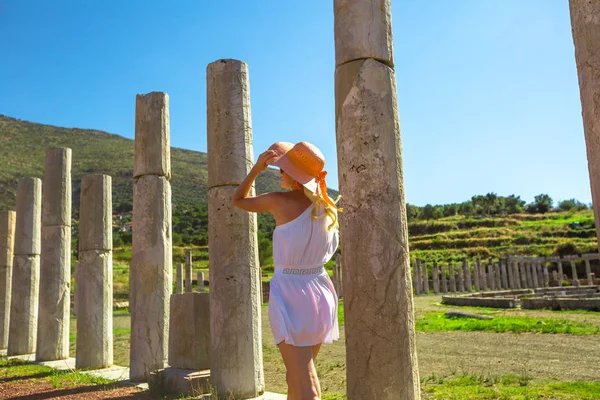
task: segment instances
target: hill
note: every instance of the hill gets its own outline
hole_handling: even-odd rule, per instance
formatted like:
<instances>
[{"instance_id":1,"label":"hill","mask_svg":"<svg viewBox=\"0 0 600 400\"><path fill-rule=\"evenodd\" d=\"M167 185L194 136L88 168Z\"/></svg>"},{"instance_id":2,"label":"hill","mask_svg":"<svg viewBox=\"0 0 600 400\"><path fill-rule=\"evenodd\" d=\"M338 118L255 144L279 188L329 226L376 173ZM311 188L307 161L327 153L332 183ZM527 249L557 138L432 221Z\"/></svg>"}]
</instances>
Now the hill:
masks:
<instances>
[{"instance_id":1,"label":"hill","mask_svg":"<svg viewBox=\"0 0 600 400\"><path fill-rule=\"evenodd\" d=\"M15 209L16 200L17 180L23 176L43 178L46 149L54 145L72 148L72 170L74 215L78 211L80 183L82 176L94 173L108 174L112 177L113 187L113 208L125 210L131 207L133 184L133 140L117 135L91 129L70 129L23 121L0 115L0 158L2 166L0 170L0 209ZM172 177L172 203L177 206L196 206L207 203L207 154L199 152L171 147ZM279 190L280 175L275 169L269 169L257 179L256 188L258 193Z\"/></svg>"},{"instance_id":2,"label":"hill","mask_svg":"<svg viewBox=\"0 0 600 400\"><path fill-rule=\"evenodd\" d=\"M458 262L464 257L472 260L478 257L483 259L513 256L537 256L568 255L598 252L593 210L588 210L554 211L541 214L522 213L504 216L486 217L478 217L459 215L427 221L417 221L409 223L409 241L411 261L418 257L431 265L434 261L439 263Z\"/></svg>"}]
</instances>

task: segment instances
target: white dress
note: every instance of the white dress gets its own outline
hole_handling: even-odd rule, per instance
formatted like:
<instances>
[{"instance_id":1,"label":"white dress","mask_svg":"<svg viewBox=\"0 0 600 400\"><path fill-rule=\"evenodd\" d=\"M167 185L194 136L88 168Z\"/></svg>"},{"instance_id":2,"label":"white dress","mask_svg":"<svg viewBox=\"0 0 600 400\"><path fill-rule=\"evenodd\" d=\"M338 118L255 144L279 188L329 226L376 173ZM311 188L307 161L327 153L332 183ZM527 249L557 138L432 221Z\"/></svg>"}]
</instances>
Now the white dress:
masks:
<instances>
[{"instance_id":1,"label":"white dress","mask_svg":"<svg viewBox=\"0 0 600 400\"><path fill-rule=\"evenodd\" d=\"M312 216L313 204L296 219L276 227L273 234L273 256L275 271L270 283L269 318L276 345L283 341L293 346L311 346L321 343L329 343L339 339L338 312L338 299L332 282L323 266L330 260L337 248L339 237L338 229L327 230L332 221L326 216L323 204L319 206L319 218L315 220Z\"/></svg>"}]
</instances>

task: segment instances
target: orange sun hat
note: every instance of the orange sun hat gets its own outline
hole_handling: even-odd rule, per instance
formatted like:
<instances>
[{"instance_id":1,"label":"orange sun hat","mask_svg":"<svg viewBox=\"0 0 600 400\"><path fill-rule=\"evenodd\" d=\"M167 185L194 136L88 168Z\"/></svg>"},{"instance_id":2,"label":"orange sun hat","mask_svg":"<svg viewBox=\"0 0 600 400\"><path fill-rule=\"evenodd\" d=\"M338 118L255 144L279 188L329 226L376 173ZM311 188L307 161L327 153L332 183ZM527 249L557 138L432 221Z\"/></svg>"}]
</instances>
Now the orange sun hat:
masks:
<instances>
[{"instance_id":1,"label":"orange sun hat","mask_svg":"<svg viewBox=\"0 0 600 400\"><path fill-rule=\"evenodd\" d=\"M295 180L314 193L339 211L341 211L329 197L327 193L327 188L325 178L328 171L324 171L325 161L324 154L314 145L305 141L294 144L287 142L276 142L267 149L275 152L275 156L268 160L267 164L275 166L284 171Z\"/></svg>"}]
</instances>

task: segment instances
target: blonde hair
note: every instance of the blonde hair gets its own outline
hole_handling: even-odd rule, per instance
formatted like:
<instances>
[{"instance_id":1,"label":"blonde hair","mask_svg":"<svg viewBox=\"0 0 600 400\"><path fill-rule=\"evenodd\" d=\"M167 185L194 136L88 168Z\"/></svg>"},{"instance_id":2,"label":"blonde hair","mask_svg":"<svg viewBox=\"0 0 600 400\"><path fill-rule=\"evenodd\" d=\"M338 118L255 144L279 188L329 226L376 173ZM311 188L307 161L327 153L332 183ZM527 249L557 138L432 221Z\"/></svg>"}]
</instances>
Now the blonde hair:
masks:
<instances>
[{"instance_id":1,"label":"blonde hair","mask_svg":"<svg viewBox=\"0 0 600 400\"><path fill-rule=\"evenodd\" d=\"M321 197L317 195L310 190L303 186L303 191L307 198L309 198L313 204L312 214L312 218L315 220L319 218L319 205L323 204L325 208L326 215L331 219L332 223L328 226L328 230L336 229L339 225L338 220L338 214L337 209L332 206L328 203ZM338 196L335 202L337 204L341 196Z\"/></svg>"}]
</instances>

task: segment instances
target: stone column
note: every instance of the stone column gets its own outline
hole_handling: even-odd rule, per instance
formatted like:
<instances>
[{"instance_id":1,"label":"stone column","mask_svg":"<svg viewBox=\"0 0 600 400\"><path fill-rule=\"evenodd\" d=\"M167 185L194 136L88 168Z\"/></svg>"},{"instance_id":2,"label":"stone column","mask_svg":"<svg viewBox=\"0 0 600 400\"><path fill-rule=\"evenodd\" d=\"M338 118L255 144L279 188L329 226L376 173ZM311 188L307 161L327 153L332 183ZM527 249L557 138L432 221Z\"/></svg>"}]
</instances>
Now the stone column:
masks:
<instances>
[{"instance_id":1,"label":"stone column","mask_svg":"<svg viewBox=\"0 0 600 400\"><path fill-rule=\"evenodd\" d=\"M15 211L0 211L0 349L6 349L8 344L10 313L12 278L12 273L14 250L15 229L16 215Z\"/></svg>"},{"instance_id":2,"label":"stone column","mask_svg":"<svg viewBox=\"0 0 600 400\"><path fill-rule=\"evenodd\" d=\"M496 289L495 284L494 271L493 264L490 262L487 267L488 273L487 279L488 281L488 286L491 291L493 291Z\"/></svg>"},{"instance_id":3,"label":"stone column","mask_svg":"<svg viewBox=\"0 0 600 400\"><path fill-rule=\"evenodd\" d=\"M536 268L538 283L539 287L543 287L545 286L544 284L542 268L541 262L538 259L536 262Z\"/></svg>"},{"instance_id":4,"label":"stone column","mask_svg":"<svg viewBox=\"0 0 600 400\"><path fill-rule=\"evenodd\" d=\"M516 261L513 261L511 265L512 267L512 271L514 286L515 289L521 289L520 281L520 277L519 273L518 264Z\"/></svg>"},{"instance_id":5,"label":"stone column","mask_svg":"<svg viewBox=\"0 0 600 400\"><path fill-rule=\"evenodd\" d=\"M428 295L429 293L429 282L427 268L426 263L423 263L422 269L423 291L425 295Z\"/></svg>"},{"instance_id":6,"label":"stone column","mask_svg":"<svg viewBox=\"0 0 600 400\"><path fill-rule=\"evenodd\" d=\"M38 178L21 178L18 183L17 196L17 209L15 231L11 301L7 355L11 356L35 353L37 330L40 263L41 241L41 207L42 181Z\"/></svg>"},{"instance_id":7,"label":"stone column","mask_svg":"<svg viewBox=\"0 0 600 400\"><path fill-rule=\"evenodd\" d=\"M198 292L203 293L205 292L204 277L204 273L200 271L198 272L197 273L198 291Z\"/></svg>"},{"instance_id":8,"label":"stone column","mask_svg":"<svg viewBox=\"0 0 600 400\"><path fill-rule=\"evenodd\" d=\"M559 287L562 287L563 285L564 274L563 272L562 261L558 261L558 277Z\"/></svg>"},{"instance_id":9,"label":"stone column","mask_svg":"<svg viewBox=\"0 0 600 400\"><path fill-rule=\"evenodd\" d=\"M456 284L456 279L455 274L454 267L452 263L450 263L449 266L449 272L450 288L450 292L455 293L456 293L457 289Z\"/></svg>"},{"instance_id":10,"label":"stone column","mask_svg":"<svg viewBox=\"0 0 600 400\"><path fill-rule=\"evenodd\" d=\"M97 369L110 367L113 363L113 330L112 317L113 305L112 250L112 199L111 176L96 174L84 176L81 181L79 237L79 261L76 276L75 290L77 313L76 367Z\"/></svg>"},{"instance_id":11,"label":"stone column","mask_svg":"<svg viewBox=\"0 0 600 400\"><path fill-rule=\"evenodd\" d=\"M502 280L500 264L500 259L498 263L495 263L495 273L496 283L495 281L496 286L496 290L500 290L503 288L502 284Z\"/></svg>"},{"instance_id":12,"label":"stone column","mask_svg":"<svg viewBox=\"0 0 600 400\"><path fill-rule=\"evenodd\" d=\"M434 262L434 266L432 272L432 279L434 294L439 294L440 290L439 277L439 271L438 267L437 262Z\"/></svg>"},{"instance_id":13,"label":"stone column","mask_svg":"<svg viewBox=\"0 0 600 400\"><path fill-rule=\"evenodd\" d=\"M500 258L499 262L501 273L502 288L505 289L509 289L508 277L506 264L505 260L501 259Z\"/></svg>"},{"instance_id":14,"label":"stone column","mask_svg":"<svg viewBox=\"0 0 600 400\"><path fill-rule=\"evenodd\" d=\"M413 306L410 282L409 254L400 133L394 66L390 0L362 1L334 0L334 25L336 56L335 89L338 168L340 192L345 193L341 227L344 237L344 262L349 273L345 277L347 395L349 400L362 399L400 399L409 400L421 398L417 364ZM372 360L377 360L378 368L373 368ZM364 287L370 287L369 293L364 292ZM379 333L375 338L372 334L373 330ZM371 312L374 308L378 310L377 315Z\"/></svg>"},{"instance_id":15,"label":"stone column","mask_svg":"<svg viewBox=\"0 0 600 400\"><path fill-rule=\"evenodd\" d=\"M472 292L472 282L470 268L468 262L466 258L464 258L463 261L464 275L465 285L467 292Z\"/></svg>"},{"instance_id":16,"label":"stone column","mask_svg":"<svg viewBox=\"0 0 600 400\"><path fill-rule=\"evenodd\" d=\"M579 282L577 272L576 262L573 260L571 260L570 263L571 268L572 272L572 278L574 287L575 286L579 286Z\"/></svg>"},{"instance_id":17,"label":"stone column","mask_svg":"<svg viewBox=\"0 0 600 400\"><path fill-rule=\"evenodd\" d=\"M593 207L595 219L596 231L600 233L600 103L597 96L600 91L600 39L598 35L600 28L600 7L597 0L569 0L571 22L576 64L577 68L582 110L582 117L585 137ZM562 286L562 278L560 270L559 276ZM600 235L597 235L599 245L600 247Z\"/></svg>"},{"instance_id":18,"label":"stone column","mask_svg":"<svg viewBox=\"0 0 600 400\"><path fill-rule=\"evenodd\" d=\"M414 283L415 291L415 295L420 295L422 290L421 271L420 259L416 258L416 263L414 269L415 285Z\"/></svg>"},{"instance_id":19,"label":"stone column","mask_svg":"<svg viewBox=\"0 0 600 400\"><path fill-rule=\"evenodd\" d=\"M252 168L254 157L253 151L249 80L247 64L236 60L219 60L208 65L207 72L208 175L209 229L210 288L211 352L211 384L216 387L219 396L240 398L255 397L264 391L264 377L262 360L261 323L261 284L258 258L256 214L233 207L231 199L236 189ZM253 187L250 192L251 197L255 193Z\"/></svg>"},{"instance_id":20,"label":"stone column","mask_svg":"<svg viewBox=\"0 0 600 400\"><path fill-rule=\"evenodd\" d=\"M549 287L549 274L548 269L545 265L543 268L544 286L545 287Z\"/></svg>"},{"instance_id":21,"label":"stone column","mask_svg":"<svg viewBox=\"0 0 600 400\"><path fill-rule=\"evenodd\" d=\"M512 261L509 261L509 259L505 259L505 265L508 276L508 288L513 289L515 289L514 277L513 272L513 265Z\"/></svg>"},{"instance_id":22,"label":"stone column","mask_svg":"<svg viewBox=\"0 0 600 400\"><path fill-rule=\"evenodd\" d=\"M442 293L446 294L448 291L448 285L446 275L446 271L444 266L441 266L441 275L442 289Z\"/></svg>"},{"instance_id":23,"label":"stone column","mask_svg":"<svg viewBox=\"0 0 600 400\"><path fill-rule=\"evenodd\" d=\"M487 291L488 289L488 280L486 279L485 266L482 266L479 258L477 260L477 266L479 271L480 289L482 291Z\"/></svg>"},{"instance_id":24,"label":"stone column","mask_svg":"<svg viewBox=\"0 0 600 400\"><path fill-rule=\"evenodd\" d=\"M480 282L481 284L480 276L479 259L477 259L473 266L473 275L474 281L475 291L478 292L482 289L481 288Z\"/></svg>"},{"instance_id":25,"label":"stone column","mask_svg":"<svg viewBox=\"0 0 600 400\"><path fill-rule=\"evenodd\" d=\"M36 354L36 361L49 361L67 359L69 354L70 300L71 268L71 148L49 148L46 153L46 160L43 184L40 273L39 301Z\"/></svg>"},{"instance_id":26,"label":"stone column","mask_svg":"<svg viewBox=\"0 0 600 400\"><path fill-rule=\"evenodd\" d=\"M170 149L169 99L166 93L154 92L136 96L135 139L134 144L133 231L132 256L130 271L130 306L131 318L130 377L133 382L146 381L151 372L164 368L168 355L169 311L169 302L172 290L172 234Z\"/></svg>"},{"instance_id":27,"label":"stone column","mask_svg":"<svg viewBox=\"0 0 600 400\"><path fill-rule=\"evenodd\" d=\"M458 289L459 292L465 292L464 282L464 278L463 273L462 266L458 265L457 267L457 271Z\"/></svg>"},{"instance_id":28,"label":"stone column","mask_svg":"<svg viewBox=\"0 0 600 400\"><path fill-rule=\"evenodd\" d=\"M531 265L529 262L525 262L524 265L526 276L527 284L527 288L533 288L533 280L531 272Z\"/></svg>"},{"instance_id":29,"label":"stone column","mask_svg":"<svg viewBox=\"0 0 600 400\"><path fill-rule=\"evenodd\" d=\"M591 270L590 261L589 259L585 259L586 277L587 277L588 285L593 285L593 282ZM2 256L0 253L0 261L2 260ZM0 241L0 246L2 245ZM0 267L1 269L1 265Z\"/></svg>"},{"instance_id":30,"label":"stone column","mask_svg":"<svg viewBox=\"0 0 600 400\"><path fill-rule=\"evenodd\" d=\"M521 289L525 289L529 287L528 285L527 276L526 265L522 260L519 264L520 276L521 285Z\"/></svg>"},{"instance_id":31,"label":"stone column","mask_svg":"<svg viewBox=\"0 0 600 400\"><path fill-rule=\"evenodd\" d=\"M192 254L190 250L186 251L185 280L185 289L186 293L190 293L193 291L192 278L192 271L193 267Z\"/></svg>"},{"instance_id":32,"label":"stone column","mask_svg":"<svg viewBox=\"0 0 600 400\"><path fill-rule=\"evenodd\" d=\"M182 294L183 292L183 264L179 263L178 263L176 267L176 293L178 294Z\"/></svg>"}]
</instances>

